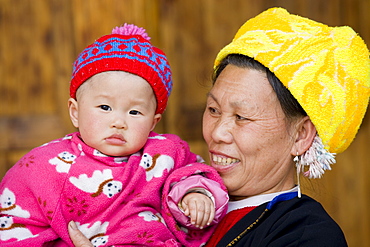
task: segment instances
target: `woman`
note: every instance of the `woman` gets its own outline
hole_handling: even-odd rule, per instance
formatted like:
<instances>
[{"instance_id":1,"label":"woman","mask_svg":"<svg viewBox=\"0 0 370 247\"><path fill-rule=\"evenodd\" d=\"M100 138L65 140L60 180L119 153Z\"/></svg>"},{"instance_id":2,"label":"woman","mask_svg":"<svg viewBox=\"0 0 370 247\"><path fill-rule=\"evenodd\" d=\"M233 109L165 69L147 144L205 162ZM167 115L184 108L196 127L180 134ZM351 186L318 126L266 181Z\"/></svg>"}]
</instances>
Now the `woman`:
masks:
<instances>
[{"instance_id":1,"label":"woman","mask_svg":"<svg viewBox=\"0 0 370 247\"><path fill-rule=\"evenodd\" d=\"M369 73L370 69L369 52L361 38L349 27L331 27L291 14L280 8L274 8L266 11L245 23L239 30L231 43L221 50L215 61L215 77L214 84L207 98L207 104L203 120L203 134L210 152L211 165L217 170L223 179L230 194L229 211L216 230L206 246L348 246L340 228L317 201L300 193L299 182L300 173L310 178L319 178L335 162L334 155L343 151L350 145L361 123L369 101L370 89ZM71 228L71 234L81 247L83 242L76 231ZM296 172L298 180L296 186L295 177Z\"/></svg>"}]
</instances>

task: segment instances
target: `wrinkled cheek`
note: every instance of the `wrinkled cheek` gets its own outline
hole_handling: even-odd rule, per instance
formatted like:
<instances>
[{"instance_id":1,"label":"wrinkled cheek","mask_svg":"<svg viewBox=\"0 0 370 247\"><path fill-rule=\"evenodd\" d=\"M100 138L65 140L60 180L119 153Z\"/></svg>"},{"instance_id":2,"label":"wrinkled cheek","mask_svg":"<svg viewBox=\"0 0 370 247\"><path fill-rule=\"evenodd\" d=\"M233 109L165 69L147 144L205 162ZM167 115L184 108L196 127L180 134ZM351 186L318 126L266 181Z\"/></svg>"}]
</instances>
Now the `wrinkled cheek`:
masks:
<instances>
[{"instance_id":1,"label":"wrinkled cheek","mask_svg":"<svg viewBox=\"0 0 370 247\"><path fill-rule=\"evenodd\" d=\"M220 174L221 178L222 178L225 185L228 190L229 195L232 195L237 196L237 192L238 185L236 184L237 178L232 178L228 176Z\"/></svg>"},{"instance_id":2,"label":"wrinkled cheek","mask_svg":"<svg viewBox=\"0 0 370 247\"><path fill-rule=\"evenodd\" d=\"M206 115L204 115L203 118L202 129L203 137L207 144L209 143L211 137L210 132L211 134L211 129L209 121Z\"/></svg>"}]
</instances>

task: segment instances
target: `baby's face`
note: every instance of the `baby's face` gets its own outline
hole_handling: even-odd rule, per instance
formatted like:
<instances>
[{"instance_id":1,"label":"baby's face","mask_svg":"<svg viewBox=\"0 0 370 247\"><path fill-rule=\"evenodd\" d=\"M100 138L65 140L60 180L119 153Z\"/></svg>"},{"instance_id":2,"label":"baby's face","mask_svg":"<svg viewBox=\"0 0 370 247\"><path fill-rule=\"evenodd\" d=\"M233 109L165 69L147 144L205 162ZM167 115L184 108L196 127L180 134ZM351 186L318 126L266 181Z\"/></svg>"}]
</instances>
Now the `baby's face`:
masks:
<instances>
[{"instance_id":1,"label":"baby's face","mask_svg":"<svg viewBox=\"0 0 370 247\"><path fill-rule=\"evenodd\" d=\"M96 74L81 85L77 92L77 101L70 99L69 104L71 119L75 127L79 128L83 141L90 146L109 156L125 156L139 151L144 145L150 132L155 126L161 118L161 114L155 114L156 108L156 99L153 90L147 81L141 77L122 71L112 71Z\"/></svg>"}]
</instances>

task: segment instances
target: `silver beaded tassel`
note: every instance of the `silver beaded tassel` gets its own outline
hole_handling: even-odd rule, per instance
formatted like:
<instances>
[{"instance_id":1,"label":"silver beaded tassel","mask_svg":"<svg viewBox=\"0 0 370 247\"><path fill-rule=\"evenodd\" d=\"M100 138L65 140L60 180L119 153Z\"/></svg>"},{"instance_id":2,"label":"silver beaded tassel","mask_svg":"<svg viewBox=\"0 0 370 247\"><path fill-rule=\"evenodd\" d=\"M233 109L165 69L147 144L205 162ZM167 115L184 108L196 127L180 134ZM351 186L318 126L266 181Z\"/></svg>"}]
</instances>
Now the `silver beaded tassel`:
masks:
<instances>
[{"instance_id":1,"label":"silver beaded tassel","mask_svg":"<svg viewBox=\"0 0 370 247\"><path fill-rule=\"evenodd\" d=\"M337 154L328 152L325 148L320 137L316 134L313 142L311 146L305 153L300 156L295 158L297 170L297 174L302 173L305 177L312 178L321 178L325 171L326 170L331 170L331 165L336 163L335 156ZM308 170L306 172L303 166L308 166Z\"/></svg>"}]
</instances>

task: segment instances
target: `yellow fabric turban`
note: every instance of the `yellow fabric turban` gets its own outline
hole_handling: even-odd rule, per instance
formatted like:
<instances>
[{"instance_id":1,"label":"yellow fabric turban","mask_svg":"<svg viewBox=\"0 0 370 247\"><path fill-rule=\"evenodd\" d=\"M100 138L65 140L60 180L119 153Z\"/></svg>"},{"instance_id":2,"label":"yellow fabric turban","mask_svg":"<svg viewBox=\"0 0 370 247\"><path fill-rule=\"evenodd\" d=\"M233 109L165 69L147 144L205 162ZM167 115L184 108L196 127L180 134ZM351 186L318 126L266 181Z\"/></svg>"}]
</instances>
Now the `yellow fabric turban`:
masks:
<instances>
[{"instance_id":1,"label":"yellow fabric turban","mask_svg":"<svg viewBox=\"0 0 370 247\"><path fill-rule=\"evenodd\" d=\"M369 51L364 42L350 27L332 27L295 15L289 14L284 8L272 8L247 21L238 31L232 42L223 48L219 53L215 61L215 67L229 54L242 54L254 58L272 71L288 89L308 114L322 140L325 147L329 152L336 153L343 152L353 140L363 119L368 104L370 93L370 68Z\"/></svg>"}]
</instances>

